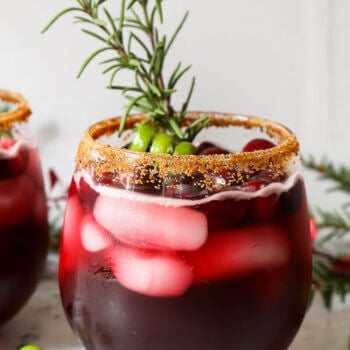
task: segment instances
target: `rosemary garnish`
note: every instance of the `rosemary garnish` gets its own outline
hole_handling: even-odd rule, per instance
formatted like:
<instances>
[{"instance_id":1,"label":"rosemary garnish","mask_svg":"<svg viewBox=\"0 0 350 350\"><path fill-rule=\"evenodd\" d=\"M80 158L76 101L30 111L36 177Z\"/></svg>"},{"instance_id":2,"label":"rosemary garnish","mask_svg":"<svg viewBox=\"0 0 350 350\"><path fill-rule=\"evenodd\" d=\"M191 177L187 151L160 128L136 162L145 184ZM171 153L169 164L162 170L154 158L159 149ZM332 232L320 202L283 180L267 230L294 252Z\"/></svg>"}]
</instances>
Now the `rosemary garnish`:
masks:
<instances>
[{"instance_id":1,"label":"rosemary garnish","mask_svg":"<svg viewBox=\"0 0 350 350\"><path fill-rule=\"evenodd\" d=\"M123 114L120 126L119 135L123 132L128 115L134 110L144 113L149 118L144 122L155 128L156 132L161 132L171 135L174 140L174 146L183 141L192 142L196 135L208 124L208 118L204 117L200 119L183 129L181 125L185 117L195 84L195 78L192 79L187 97L178 111L173 108L171 98L176 91L177 82L192 68L178 63L167 79L164 74L164 63L170 49L188 17L187 11L170 38L160 32L158 26L163 23L163 0L138 0L120 0L120 11L117 17L113 16L105 6L101 6L109 0L76 0L76 6L66 8L56 15L43 30L43 33L62 16L70 12L74 13L75 22L84 25L82 31L100 42L102 46L91 54L83 63L78 74L79 78L93 59L97 57L105 56L101 63L104 67L103 74L110 74L108 88L119 90L128 101ZM117 78L122 71L127 71L133 75L133 84L118 84Z\"/></svg>"},{"instance_id":2,"label":"rosemary garnish","mask_svg":"<svg viewBox=\"0 0 350 350\"><path fill-rule=\"evenodd\" d=\"M348 244L350 229L350 203L346 200L345 203L339 203L339 208L333 209L326 209L317 208L314 211L314 218L316 222L318 237L313 246L313 279L311 297L316 293L320 294L326 307L330 309L335 296L340 297L343 301L350 292L350 253ZM303 163L304 167L317 173L319 180L326 180L328 184L327 194L338 192L349 194L350 190L350 168L346 165L335 166L329 159L325 158L318 160L311 156L303 159Z\"/></svg>"}]
</instances>

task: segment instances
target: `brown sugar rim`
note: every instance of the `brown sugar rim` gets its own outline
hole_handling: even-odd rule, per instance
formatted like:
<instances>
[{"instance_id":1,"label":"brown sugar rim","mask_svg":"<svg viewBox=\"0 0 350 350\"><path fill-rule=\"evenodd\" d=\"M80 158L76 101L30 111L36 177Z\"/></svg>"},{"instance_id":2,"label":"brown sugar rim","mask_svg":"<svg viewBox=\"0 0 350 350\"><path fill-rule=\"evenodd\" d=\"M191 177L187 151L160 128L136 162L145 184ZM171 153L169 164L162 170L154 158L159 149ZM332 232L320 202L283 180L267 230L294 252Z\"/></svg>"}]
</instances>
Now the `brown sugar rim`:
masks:
<instances>
[{"instance_id":1,"label":"brown sugar rim","mask_svg":"<svg viewBox=\"0 0 350 350\"><path fill-rule=\"evenodd\" d=\"M215 112L188 112L184 124L188 124L204 115L210 118L209 127L222 127L236 126L248 129L258 128L263 131L277 142L276 146L269 149L256 151L213 155L181 155L155 154L133 151L104 143L97 140L100 136L110 136L118 131L120 121L119 117L101 121L91 126L84 134L79 145L76 160L78 168L83 168L90 171L97 181L107 173L114 174L117 178L121 174L129 174L129 181L136 183L142 183L146 177L148 182L154 182L156 187L157 182L165 183L169 178L173 179L175 175L186 175L192 177L196 174L201 173L201 183L196 185L213 190L212 178L216 174L225 174L225 180L229 185L240 184L246 179L247 170L256 171L268 169L275 177L287 173L299 152L299 144L295 135L285 127L277 123L257 117ZM146 118L143 114L136 114L129 117L125 125L126 130L131 130ZM217 190L218 182L214 189Z\"/></svg>"},{"instance_id":2,"label":"brown sugar rim","mask_svg":"<svg viewBox=\"0 0 350 350\"><path fill-rule=\"evenodd\" d=\"M0 100L11 103L15 104L15 108L7 112L0 113L0 127L9 128L13 123L20 122L24 122L28 119L31 114L30 108L27 102L24 97L20 94L15 92L0 89Z\"/></svg>"}]
</instances>

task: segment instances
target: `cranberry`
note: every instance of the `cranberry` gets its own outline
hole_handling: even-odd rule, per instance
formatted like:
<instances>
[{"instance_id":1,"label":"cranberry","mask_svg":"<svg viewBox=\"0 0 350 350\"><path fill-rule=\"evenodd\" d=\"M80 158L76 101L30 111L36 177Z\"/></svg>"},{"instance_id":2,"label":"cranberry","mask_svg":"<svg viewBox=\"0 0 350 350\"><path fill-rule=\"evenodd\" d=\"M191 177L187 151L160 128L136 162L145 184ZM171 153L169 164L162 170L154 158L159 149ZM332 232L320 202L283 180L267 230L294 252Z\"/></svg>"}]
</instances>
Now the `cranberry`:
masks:
<instances>
[{"instance_id":1,"label":"cranberry","mask_svg":"<svg viewBox=\"0 0 350 350\"><path fill-rule=\"evenodd\" d=\"M223 154L227 154L231 153L229 151L209 142L202 142L197 148L197 155L208 155Z\"/></svg>"},{"instance_id":2,"label":"cranberry","mask_svg":"<svg viewBox=\"0 0 350 350\"><path fill-rule=\"evenodd\" d=\"M0 141L0 148L8 150L14 146L17 142L15 139L9 138L2 138Z\"/></svg>"},{"instance_id":3,"label":"cranberry","mask_svg":"<svg viewBox=\"0 0 350 350\"><path fill-rule=\"evenodd\" d=\"M197 147L197 154L202 154L203 151L209 148L216 147L216 145L210 142L204 142L200 143Z\"/></svg>"},{"instance_id":4,"label":"cranberry","mask_svg":"<svg viewBox=\"0 0 350 350\"><path fill-rule=\"evenodd\" d=\"M227 200L215 200L205 204L199 209L204 212L205 212L208 220L209 231L213 230L222 229L228 229L233 227L239 222L244 219L247 212L248 206L248 200L239 200L229 199Z\"/></svg>"},{"instance_id":5,"label":"cranberry","mask_svg":"<svg viewBox=\"0 0 350 350\"><path fill-rule=\"evenodd\" d=\"M178 175L173 177L171 180L164 184L163 193L166 196L178 198L189 199L199 199L205 197L207 194L207 189L203 184L204 178L201 173L195 173L190 176L183 174Z\"/></svg>"},{"instance_id":6,"label":"cranberry","mask_svg":"<svg viewBox=\"0 0 350 350\"><path fill-rule=\"evenodd\" d=\"M126 173L117 174L113 172L104 173L101 178L97 180L98 184L114 187L125 189L132 191L145 193L154 194L161 192L162 188L162 184L157 175L152 175L152 170L149 166L148 172L140 177L139 172L133 173Z\"/></svg>"},{"instance_id":7,"label":"cranberry","mask_svg":"<svg viewBox=\"0 0 350 350\"><path fill-rule=\"evenodd\" d=\"M345 257L337 259L334 264L332 270L337 273L345 275L349 275L350 273L350 256L345 256Z\"/></svg>"},{"instance_id":8,"label":"cranberry","mask_svg":"<svg viewBox=\"0 0 350 350\"><path fill-rule=\"evenodd\" d=\"M271 218L275 215L277 211L279 206L279 202L278 200L279 198L277 194L271 194L271 195L264 197L256 197L252 199L251 198L250 207L250 212L252 216L254 219L263 220Z\"/></svg>"},{"instance_id":9,"label":"cranberry","mask_svg":"<svg viewBox=\"0 0 350 350\"><path fill-rule=\"evenodd\" d=\"M266 182L264 183L280 182L284 182L287 178L287 174L285 173L276 175L274 171L270 169L265 169L260 171L256 174L256 178L257 178L261 181Z\"/></svg>"},{"instance_id":10,"label":"cranberry","mask_svg":"<svg viewBox=\"0 0 350 350\"><path fill-rule=\"evenodd\" d=\"M235 175L232 169L221 169L216 172L211 174L210 179L212 187L215 191L229 190L232 189L232 190L237 189L238 185L235 181L231 179L235 179Z\"/></svg>"},{"instance_id":11,"label":"cranberry","mask_svg":"<svg viewBox=\"0 0 350 350\"><path fill-rule=\"evenodd\" d=\"M207 148L200 153L198 154L201 155L208 155L225 154L229 154L230 152L226 150L219 147L209 147L211 148Z\"/></svg>"},{"instance_id":12,"label":"cranberry","mask_svg":"<svg viewBox=\"0 0 350 350\"><path fill-rule=\"evenodd\" d=\"M263 150L271 148L275 146L276 145L272 142L268 140L260 138L256 138L248 142L243 148L243 152L250 152L259 150Z\"/></svg>"},{"instance_id":13,"label":"cranberry","mask_svg":"<svg viewBox=\"0 0 350 350\"><path fill-rule=\"evenodd\" d=\"M313 217L310 217L310 230L311 240L313 243L316 239L318 234L317 231L317 227L315 221Z\"/></svg>"},{"instance_id":14,"label":"cranberry","mask_svg":"<svg viewBox=\"0 0 350 350\"><path fill-rule=\"evenodd\" d=\"M270 169L266 169L258 172L252 173L254 174L249 174L249 180L243 184L241 190L249 192L253 192L257 190L274 182L283 182L286 180L287 176L286 174L275 176L273 171L269 170Z\"/></svg>"},{"instance_id":15,"label":"cranberry","mask_svg":"<svg viewBox=\"0 0 350 350\"><path fill-rule=\"evenodd\" d=\"M251 180L246 182L242 185L241 190L242 190L246 192L254 192L258 190L265 185L262 181L256 180Z\"/></svg>"}]
</instances>

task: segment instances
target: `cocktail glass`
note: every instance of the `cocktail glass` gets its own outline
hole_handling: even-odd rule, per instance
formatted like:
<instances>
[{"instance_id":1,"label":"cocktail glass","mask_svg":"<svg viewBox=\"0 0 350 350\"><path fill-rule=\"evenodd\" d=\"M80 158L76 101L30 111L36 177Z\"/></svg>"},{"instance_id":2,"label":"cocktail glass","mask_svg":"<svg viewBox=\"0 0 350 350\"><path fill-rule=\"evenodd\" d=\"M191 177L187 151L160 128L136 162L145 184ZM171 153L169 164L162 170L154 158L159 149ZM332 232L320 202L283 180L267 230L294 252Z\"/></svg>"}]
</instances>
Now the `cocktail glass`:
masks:
<instances>
[{"instance_id":1,"label":"cocktail glass","mask_svg":"<svg viewBox=\"0 0 350 350\"><path fill-rule=\"evenodd\" d=\"M44 264L48 247L48 229L46 201L43 180L37 147L28 133L27 121L31 113L29 106L23 97L17 93L0 90L0 99L2 111L0 115L0 325L16 314L27 301L32 294L39 280Z\"/></svg>"},{"instance_id":2,"label":"cocktail glass","mask_svg":"<svg viewBox=\"0 0 350 350\"><path fill-rule=\"evenodd\" d=\"M214 349L265 350L287 349L302 323L309 295L311 274L311 248L306 197L298 162L299 144L294 134L279 124L259 118L219 113L206 113L210 118L209 127L198 136L198 155L181 156L135 152L127 149L128 135L121 140L116 135L120 122L118 118L103 121L90 127L81 139L76 159L77 163L70 189L64 222L60 254L59 281L64 310L72 328L87 349L154 350L210 350ZM247 147L248 140L258 141L262 139L276 145L270 148L257 150ZM144 119L142 115L134 115L128 119L126 129L131 130ZM193 112L188 114L186 123L191 123L204 113ZM220 140L221 151L218 155L212 149Z\"/></svg>"}]
</instances>

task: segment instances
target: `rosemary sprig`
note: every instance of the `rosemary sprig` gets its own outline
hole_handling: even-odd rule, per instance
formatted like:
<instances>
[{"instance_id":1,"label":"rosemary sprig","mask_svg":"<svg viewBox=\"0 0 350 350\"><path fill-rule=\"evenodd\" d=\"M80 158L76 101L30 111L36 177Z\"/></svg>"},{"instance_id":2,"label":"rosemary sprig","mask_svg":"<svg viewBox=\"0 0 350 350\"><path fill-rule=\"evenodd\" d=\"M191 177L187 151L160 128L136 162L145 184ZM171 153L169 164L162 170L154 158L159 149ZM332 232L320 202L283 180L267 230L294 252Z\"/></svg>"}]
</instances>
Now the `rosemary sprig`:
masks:
<instances>
[{"instance_id":1,"label":"rosemary sprig","mask_svg":"<svg viewBox=\"0 0 350 350\"><path fill-rule=\"evenodd\" d=\"M334 182L334 186L328 189L331 191L341 191L350 193L350 168L346 167L345 165L341 165L337 167L333 165L333 163L326 158L321 159L320 161L316 161L314 157L310 156L306 159L303 159L303 164L305 167L318 172L320 180L331 180Z\"/></svg>"},{"instance_id":2,"label":"rosemary sprig","mask_svg":"<svg viewBox=\"0 0 350 350\"><path fill-rule=\"evenodd\" d=\"M329 231L320 239L320 243L325 243L333 238L340 239L342 238L350 232L350 214L346 208L343 208L342 212L335 210L331 210L326 211L324 210L318 209L319 218L317 224L318 231L323 230Z\"/></svg>"},{"instance_id":3,"label":"rosemary sprig","mask_svg":"<svg viewBox=\"0 0 350 350\"><path fill-rule=\"evenodd\" d=\"M321 253L314 249L313 254L314 258L313 263L313 275L311 295L312 300L314 293L320 293L324 304L326 308L331 309L333 300L336 295L339 296L342 301L345 301L345 297L350 293L350 263L342 260L341 258L335 258L326 253ZM343 271L338 271L336 267L340 265L343 265Z\"/></svg>"},{"instance_id":4,"label":"rosemary sprig","mask_svg":"<svg viewBox=\"0 0 350 350\"><path fill-rule=\"evenodd\" d=\"M170 100L176 91L177 84L191 66L184 66L179 62L166 80L164 73L165 61L170 49L188 17L187 11L170 38L160 32L158 26L163 23L163 0L121 0L119 13L115 18L105 6L101 6L109 0L76 0L76 6L66 8L56 15L42 31L46 32L60 17L69 13L74 13L74 22L83 25L82 31L99 42L103 45L93 52L83 63L78 74L79 78L90 63L97 57L104 57L100 64L104 66L103 73L109 75L108 88L120 91L127 101L120 126L119 135L123 132L126 120L132 109L143 113L149 117L146 122L155 127L158 132L166 132L173 136L176 142L186 141L192 142L195 137L208 123L208 118L204 117L182 130L181 125L186 114L195 84L195 79L192 80L187 97L179 111L175 110ZM132 84L118 84L118 77L123 70L133 74Z\"/></svg>"},{"instance_id":5,"label":"rosemary sprig","mask_svg":"<svg viewBox=\"0 0 350 350\"><path fill-rule=\"evenodd\" d=\"M316 224L319 234L313 248L313 279L311 296L316 293L320 294L326 307L330 309L332 305L333 298L337 295L342 301L350 292L350 260L347 258L350 253L343 244L347 236L350 232L350 218L349 203L344 203L339 209L325 210L318 208L316 209L317 217ZM344 165L336 166L326 158L317 161L315 158L310 156L309 158L303 160L303 165L307 168L318 173L320 180L330 180L331 184L327 192L336 191L350 193L350 168ZM333 243L340 243L344 247L344 251L335 250Z\"/></svg>"}]
</instances>

